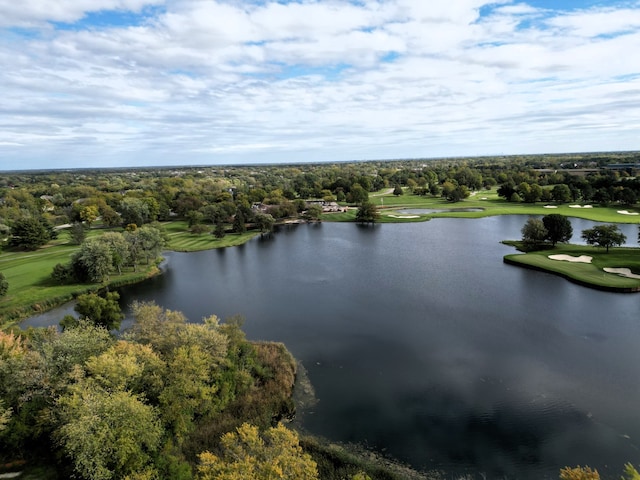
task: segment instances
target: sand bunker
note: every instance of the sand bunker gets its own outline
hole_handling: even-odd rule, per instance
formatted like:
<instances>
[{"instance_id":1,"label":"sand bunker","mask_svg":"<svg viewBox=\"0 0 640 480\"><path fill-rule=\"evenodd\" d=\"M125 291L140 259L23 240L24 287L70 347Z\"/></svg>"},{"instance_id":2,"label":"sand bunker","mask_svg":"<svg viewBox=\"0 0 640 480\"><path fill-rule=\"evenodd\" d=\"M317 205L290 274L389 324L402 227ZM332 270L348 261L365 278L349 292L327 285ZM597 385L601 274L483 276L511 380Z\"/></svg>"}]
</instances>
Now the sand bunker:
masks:
<instances>
[{"instance_id":1,"label":"sand bunker","mask_svg":"<svg viewBox=\"0 0 640 480\"><path fill-rule=\"evenodd\" d=\"M626 210L619 210L621 211L617 211L617 213L625 215L639 215L639 213L635 212L630 212Z\"/></svg>"},{"instance_id":2,"label":"sand bunker","mask_svg":"<svg viewBox=\"0 0 640 480\"><path fill-rule=\"evenodd\" d=\"M569 205L569 208L593 208L593 206L591 205Z\"/></svg>"},{"instance_id":3,"label":"sand bunker","mask_svg":"<svg viewBox=\"0 0 640 480\"><path fill-rule=\"evenodd\" d=\"M417 215L402 215L388 214L387 216L389 217L401 219L411 219L418 218L421 216Z\"/></svg>"},{"instance_id":4,"label":"sand bunker","mask_svg":"<svg viewBox=\"0 0 640 480\"><path fill-rule=\"evenodd\" d=\"M556 206L550 205L546 205L542 208L547 208L552 209L559 208Z\"/></svg>"},{"instance_id":5,"label":"sand bunker","mask_svg":"<svg viewBox=\"0 0 640 480\"><path fill-rule=\"evenodd\" d=\"M560 254L558 255L552 255L548 256L549 259L573 262L584 263L591 263L592 260L592 256L583 255L578 257L569 255Z\"/></svg>"},{"instance_id":6,"label":"sand bunker","mask_svg":"<svg viewBox=\"0 0 640 480\"><path fill-rule=\"evenodd\" d=\"M629 278L640 279L640 275L634 274L632 272L629 268L604 268L603 270L608 273L616 274L625 277Z\"/></svg>"}]
</instances>

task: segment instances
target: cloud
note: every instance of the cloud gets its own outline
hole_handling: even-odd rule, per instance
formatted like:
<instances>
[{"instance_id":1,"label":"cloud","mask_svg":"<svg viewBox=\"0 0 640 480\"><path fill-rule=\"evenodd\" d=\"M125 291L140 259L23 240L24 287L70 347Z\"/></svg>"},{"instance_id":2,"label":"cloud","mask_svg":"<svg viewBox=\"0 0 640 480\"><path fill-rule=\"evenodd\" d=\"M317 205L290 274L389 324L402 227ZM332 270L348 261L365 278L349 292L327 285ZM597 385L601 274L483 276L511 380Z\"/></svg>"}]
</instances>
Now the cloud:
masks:
<instances>
[{"instance_id":1,"label":"cloud","mask_svg":"<svg viewBox=\"0 0 640 480\"><path fill-rule=\"evenodd\" d=\"M102 158L111 163L268 161L333 160L560 151L626 149L637 148L637 106L640 101L640 57L631 53L640 50L640 7L637 3L564 12L537 8L526 2L472 0L425 2L416 0L263 2L206 0L109 0L40 2L28 0L22 9L0 0L1 36L0 48L2 101L0 105L0 168L10 168L16 162L50 166L52 160L74 163ZM91 25L91 12L111 10L138 12L141 16L129 24ZM72 28L60 28L55 22L68 22Z\"/></svg>"}]
</instances>

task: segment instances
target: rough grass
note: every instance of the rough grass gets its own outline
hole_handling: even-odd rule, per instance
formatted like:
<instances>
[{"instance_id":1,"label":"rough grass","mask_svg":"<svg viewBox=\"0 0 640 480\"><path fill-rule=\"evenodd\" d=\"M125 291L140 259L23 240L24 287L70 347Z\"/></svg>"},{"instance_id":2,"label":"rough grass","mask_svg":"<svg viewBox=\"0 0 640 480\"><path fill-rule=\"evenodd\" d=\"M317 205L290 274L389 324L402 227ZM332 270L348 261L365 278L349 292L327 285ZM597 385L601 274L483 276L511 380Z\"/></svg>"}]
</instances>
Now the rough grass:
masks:
<instances>
[{"instance_id":1,"label":"rough grass","mask_svg":"<svg viewBox=\"0 0 640 480\"><path fill-rule=\"evenodd\" d=\"M640 291L640 279L627 278L614 274L604 272L603 268L629 268L633 273L640 274L640 249L627 247L611 248L608 254L603 248L578 245L559 245L555 248L519 254L508 255L504 257L506 262L535 269L541 270L560 275L584 285L617 291ZM565 261L548 259L548 256L559 254L575 256L587 255L592 257L592 263L576 263Z\"/></svg>"}]
</instances>

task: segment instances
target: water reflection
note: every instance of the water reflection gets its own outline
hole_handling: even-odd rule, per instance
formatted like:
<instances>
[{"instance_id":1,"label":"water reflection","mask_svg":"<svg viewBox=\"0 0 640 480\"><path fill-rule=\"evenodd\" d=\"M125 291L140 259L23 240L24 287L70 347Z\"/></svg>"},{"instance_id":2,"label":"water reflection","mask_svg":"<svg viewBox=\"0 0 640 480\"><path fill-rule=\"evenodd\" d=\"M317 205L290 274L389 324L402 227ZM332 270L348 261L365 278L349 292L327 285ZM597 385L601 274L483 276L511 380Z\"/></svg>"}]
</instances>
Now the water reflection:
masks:
<instances>
[{"instance_id":1,"label":"water reflection","mask_svg":"<svg viewBox=\"0 0 640 480\"><path fill-rule=\"evenodd\" d=\"M183 311L193 322L214 313L223 318L242 313L248 338L282 341L304 363L319 401L301 420L304 428L333 440L363 442L418 468L442 470L449 476L470 472L485 472L489 478L556 478L559 467L586 463L617 479L625 462L640 463L640 452L633 444L640 435L638 414L640 366L639 297L589 290L548 274L503 265L502 256L513 251L499 241L519 238L526 215L477 219L437 219L425 223L360 227L350 224L284 226L273 237L256 238L241 248L195 253L169 253L166 274L121 291L124 306L135 300L152 300L168 308ZM576 221L573 232L593 226L594 222Z\"/></svg>"}]
</instances>

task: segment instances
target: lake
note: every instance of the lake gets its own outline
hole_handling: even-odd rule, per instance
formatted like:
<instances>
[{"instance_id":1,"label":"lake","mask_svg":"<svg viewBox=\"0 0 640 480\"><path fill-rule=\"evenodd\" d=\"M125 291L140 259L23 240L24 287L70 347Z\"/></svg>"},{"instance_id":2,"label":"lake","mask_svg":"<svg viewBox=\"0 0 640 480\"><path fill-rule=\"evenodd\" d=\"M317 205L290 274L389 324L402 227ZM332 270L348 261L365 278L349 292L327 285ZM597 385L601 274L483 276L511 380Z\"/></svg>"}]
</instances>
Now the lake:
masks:
<instances>
[{"instance_id":1,"label":"lake","mask_svg":"<svg viewBox=\"0 0 640 480\"><path fill-rule=\"evenodd\" d=\"M312 410L300 412L300 422L305 430L331 440L360 443L419 469L442 471L446 478L468 473L489 478L557 478L561 466L587 464L598 468L604 478L619 478L624 462L640 463L640 418L637 413L640 402L640 295L602 292L578 286L558 277L503 264L502 257L515 250L499 243L502 239L519 239L526 216L501 216L478 219L436 219L423 223L364 226L340 223L280 227L275 235L254 239L244 246L196 253L166 253L165 274L121 291L124 306L135 300L153 300L164 307L182 311L194 322L213 313L223 318L241 313L248 339L283 341L306 368L319 400ZM595 223L573 218L574 241L578 241L581 231ZM620 225L632 245L636 245L637 225Z\"/></svg>"}]
</instances>

